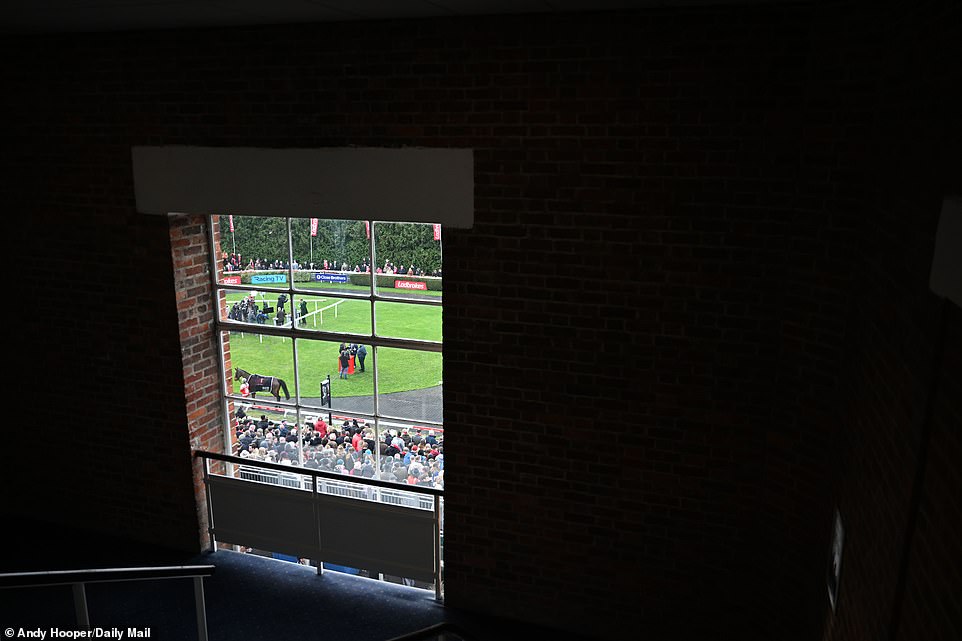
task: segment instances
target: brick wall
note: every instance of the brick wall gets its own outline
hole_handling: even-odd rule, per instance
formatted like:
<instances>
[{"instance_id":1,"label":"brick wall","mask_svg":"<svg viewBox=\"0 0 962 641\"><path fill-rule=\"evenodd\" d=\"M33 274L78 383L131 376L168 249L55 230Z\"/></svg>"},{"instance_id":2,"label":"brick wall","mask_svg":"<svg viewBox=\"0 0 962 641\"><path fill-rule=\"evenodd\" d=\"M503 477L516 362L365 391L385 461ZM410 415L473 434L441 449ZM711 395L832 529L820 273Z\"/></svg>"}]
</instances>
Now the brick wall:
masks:
<instances>
[{"instance_id":1,"label":"brick wall","mask_svg":"<svg viewBox=\"0 0 962 641\"><path fill-rule=\"evenodd\" d=\"M933 394L928 438L926 463L918 482L917 514L909 543L899 609L894 621L894 627L897 639L946 641L962 637L962 574L958 569L962 560L962 508L958 499L962 494L962 474L959 463L962 458L962 357L962 315L958 307L949 307L946 311L944 343L945 351L937 365L938 382Z\"/></svg>"},{"instance_id":2,"label":"brick wall","mask_svg":"<svg viewBox=\"0 0 962 641\"><path fill-rule=\"evenodd\" d=\"M928 286L935 232L943 196L962 193L958 156L960 145L958 114L962 104L954 94L961 81L959 40L952 34L962 19L958 3L927 2L915 7L893 7L847 23L875 44L867 105L871 106L871 128L862 159L866 183L864 215L859 226L858 258L847 337L843 397L835 457L839 464L833 490L845 521L846 535L838 612L826 614L824 639L890 639L957 638L962 628L962 592L957 571L962 558L953 534L960 526L957 499L962 488L949 460L961 461L957 436L960 407L957 391L962 375L958 358L959 312L950 302L947 312Z\"/></svg>"},{"instance_id":3,"label":"brick wall","mask_svg":"<svg viewBox=\"0 0 962 641\"><path fill-rule=\"evenodd\" d=\"M211 251L207 233L212 234L214 247L220 248L220 231L217 225L209 232L205 215L181 215L169 217L174 273L174 294L177 304L188 431L191 449L223 453L226 448L224 407L221 399L222 387L221 383L220 352L214 329L214 318L218 308L213 297L211 267ZM203 481L203 463L195 460L193 475L198 530L202 547L208 545L207 531L208 525L206 496ZM230 372L229 345L224 338L227 357L223 372ZM233 403L228 407L233 411Z\"/></svg>"},{"instance_id":4,"label":"brick wall","mask_svg":"<svg viewBox=\"0 0 962 641\"><path fill-rule=\"evenodd\" d=\"M10 342L10 364L26 360L31 383L10 411L17 423L29 426L25 432L11 431L13 452L4 467L6 523L14 528L18 516L73 528L92 530L174 548L197 549L197 524L192 490L184 386L180 357L171 250L166 219L130 215L131 200L123 194L109 193L103 181L125 183L130 179L91 164L73 163L71 154L54 145L45 152L65 164L45 190L39 183L26 185L29 198L7 211L16 212L15 251L34 258L27 301L36 301L37 316L23 327L23 341L30 353L25 360ZM15 162L10 174L27 180L26 159L17 153L2 156ZM18 194L4 203L18 202Z\"/></svg>"},{"instance_id":5,"label":"brick wall","mask_svg":"<svg viewBox=\"0 0 962 641\"><path fill-rule=\"evenodd\" d=\"M475 151L475 226L445 231L445 419L447 427L446 592L450 604L615 638L627 630L787 639L816 637L825 615L824 572L832 494L847 508L864 504L866 528L889 517L872 483L894 464L890 483L913 475L913 461L874 453L868 445L898 450L900 441L877 443L874 424L900 421L874 413L873 397L898 355L874 350L918 325L867 324L881 303L859 303L853 353L846 337L857 265L872 264L872 252L856 252L857 232L870 219L880 235L903 232L899 219L879 219L863 204L867 93L842 53L861 52L857 69L872 69L871 53L830 25L842 9L781 6L606 14L496 17L11 39L3 44L6 121L19 126L6 137L4 201L28 214L23 246L46 257L35 273L54 297L93 301L65 325L58 304L42 301L34 336L45 359L106 375L114 387L81 386L58 400L98 420L92 432L106 450L89 445L88 432L68 432L62 442L82 455L56 459L77 478L68 495L84 523L143 539L160 537L196 548L198 516L190 496L190 438L218 439L214 402L218 384L208 356L209 278L196 258L204 237L197 216L156 219L134 213L130 145L473 147ZM859 607L846 575L843 595L853 619L834 628L840 639L868 616L886 615L884 598ZM853 551L853 576L887 581L899 559L886 548L873 571ZM837 395L847 357L859 377L847 402ZM41 482L16 509L37 514L36 498L56 494ZM920 540L940 559L938 522ZM158 461L154 467L121 466L120 457ZM39 340L48 332L60 336L58 348ZM198 319L183 337L183 314ZM932 234L931 224L916 231L919 242ZM896 492L890 504L897 511L906 499ZM152 509L135 512L144 493Z\"/></svg>"}]
</instances>

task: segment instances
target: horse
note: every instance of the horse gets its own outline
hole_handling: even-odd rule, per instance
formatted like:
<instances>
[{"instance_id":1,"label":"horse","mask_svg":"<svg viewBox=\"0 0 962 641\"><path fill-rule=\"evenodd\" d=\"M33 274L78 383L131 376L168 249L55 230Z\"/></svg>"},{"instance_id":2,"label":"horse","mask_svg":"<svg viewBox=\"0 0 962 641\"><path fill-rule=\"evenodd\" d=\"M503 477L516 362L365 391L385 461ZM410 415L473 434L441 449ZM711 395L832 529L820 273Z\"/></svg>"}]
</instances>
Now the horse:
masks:
<instances>
[{"instance_id":1,"label":"horse","mask_svg":"<svg viewBox=\"0 0 962 641\"><path fill-rule=\"evenodd\" d=\"M252 374L240 368L235 368L235 381L243 379L248 382L250 389L252 399L256 397L256 392L267 390L280 402L280 391L282 390L285 396L285 400L289 400L290 396L286 384L285 380L275 377Z\"/></svg>"}]
</instances>

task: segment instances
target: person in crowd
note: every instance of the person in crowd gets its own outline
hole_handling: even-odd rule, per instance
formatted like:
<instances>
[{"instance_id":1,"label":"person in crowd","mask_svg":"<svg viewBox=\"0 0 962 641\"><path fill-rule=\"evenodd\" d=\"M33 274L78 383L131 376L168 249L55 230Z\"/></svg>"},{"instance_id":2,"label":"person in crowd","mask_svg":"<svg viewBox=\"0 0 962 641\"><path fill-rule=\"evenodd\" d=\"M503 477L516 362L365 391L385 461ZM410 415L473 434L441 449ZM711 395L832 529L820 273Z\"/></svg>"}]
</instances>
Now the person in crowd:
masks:
<instances>
[{"instance_id":1,"label":"person in crowd","mask_svg":"<svg viewBox=\"0 0 962 641\"><path fill-rule=\"evenodd\" d=\"M321 416L318 416L315 425L315 430L320 433L321 437L326 437L328 429L328 426Z\"/></svg>"},{"instance_id":2,"label":"person in crowd","mask_svg":"<svg viewBox=\"0 0 962 641\"><path fill-rule=\"evenodd\" d=\"M308 306L306 300L302 298L300 302L300 323L302 326L306 324L306 319L308 312Z\"/></svg>"},{"instance_id":3,"label":"person in crowd","mask_svg":"<svg viewBox=\"0 0 962 641\"><path fill-rule=\"evenodd\" d=\"M340 371L339 377L343 379L348 379L348 374L350 362L350 350L342 345L339 357Z\"/></svg>"},{"instance_id":4,"label":"person in crowd","mask_svg":"<svg viewBox=\"0 0 962 641\"><path fill-rule=\"evenodd\" d=\"M360 372L365 372L365 359L367 355L367 349L363 344L359 344L356 351L359 366L360 368Z\"/></svg>"},{"instance_id":5,"label":"person in crowd","mask_svg":"<svg viewBox=\"0 0 962 641\"><path fill-rule=\"evenodd\" d=\"M358 346L358 345L353 343L349 345L349 349L352 361L353 360L356 364L356 357Z\"/></svg>"}]
</instances>

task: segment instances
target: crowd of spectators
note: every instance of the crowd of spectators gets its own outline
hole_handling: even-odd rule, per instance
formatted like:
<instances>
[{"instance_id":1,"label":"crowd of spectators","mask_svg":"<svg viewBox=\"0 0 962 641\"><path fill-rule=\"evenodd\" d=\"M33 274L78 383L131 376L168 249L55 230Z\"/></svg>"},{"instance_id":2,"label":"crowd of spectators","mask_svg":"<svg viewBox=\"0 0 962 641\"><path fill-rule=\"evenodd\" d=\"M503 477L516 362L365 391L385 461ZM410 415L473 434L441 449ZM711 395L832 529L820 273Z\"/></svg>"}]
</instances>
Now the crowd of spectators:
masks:
<instances>
[{"instance_id":1,"label":"crowd of spectators","mask_svg":"<svg viewBox=\"0 0 962 641\"><path fill-rule=\"evenodd\" d=\"M299 426L286 420L272 421L262 414L258 420L248 416L240 409L235 422L234 454L243 458L342 474L429 487L443 487L444 460L443 449L443 433L413 428L392 429L384 430L381 438L376 440L373 428L356 419L346 420L340 425L330 425L320 416Z\"/></svg>"},{"instance_id":2,"label":"crowd of spectators","mask_svg":"<svg viewBox=\"0 0 962 641\"><path fill-rule=\"evenodd\" d=\"M330 261L326 259L316 265L311 262L311 269L316 269L328 271L364 273L370 273L370 266L366 260L359 264L355 264L352 269L351 264L346 261Z\"/></svg>"},{"instance_id":3,"label":"crowd of spectators","mask_svg":"<svg viewBox=\"0 0 962 641\"><path fill-rule=\"evenodd\" d=\"M284 270L291 269L292 265L289 261L277 259L270 261L261 258L249 259L245 266L240 254L224 253L222 257L223 271L228 272L248 270ZM311 262L304 264L295 259L293 265L293 270L301 270L305 269L341 272L371 273L371 265L366 261L352 266L346 261L329 260L325 259L317 263ZM428 270L411 264L406 267L402 264L397 265L389 260L385 260L384 265L375 270L377 274L393 274L413 276L427 276L442 277L441 269Z\"/></svg>"},{"instance_id":4,"label":"crowd of spectators","mask_svg":"<svg viewBox=\"0 0 962 641\"><path fill-rule=\"evenodd\" d=\"M412 276L429 276L442 277L441 269L436 269L429 272L412 264L406 268L403 264L395 266L393 262L386 260L383 267L377 267L376 274L394 274Z\"/></svg>"},{"instance_id":5,"label":"crowd of spectators","mask_svg":"<svg viewBox=\"0 0 962 641\"><path fill-rule=\"evenodd\" d=\"M281 270L290 269L292 264L289 261L277 259L270 261L261 258L253 259L249 259L245 266L240 253L222 254L222 268L224 272L228 272L248 270ZM293 269L298 270L308 268L295 259L293 265ZM310 263L310 269L314 269L314 264Z\"/></svg>"},{"instance_id":6,"label":"crowd of spectators","mask_svg":"<svg viewBox=\"0 0 962 641\"><path fill-rule=\"evenodd\" d=\"M227 315L228 319L240 322L255 323L262 324L266 323L268 316L257 304L253 296L246 296L241 300L234 303L230 308Z\"/></svg>"}]
</instances>

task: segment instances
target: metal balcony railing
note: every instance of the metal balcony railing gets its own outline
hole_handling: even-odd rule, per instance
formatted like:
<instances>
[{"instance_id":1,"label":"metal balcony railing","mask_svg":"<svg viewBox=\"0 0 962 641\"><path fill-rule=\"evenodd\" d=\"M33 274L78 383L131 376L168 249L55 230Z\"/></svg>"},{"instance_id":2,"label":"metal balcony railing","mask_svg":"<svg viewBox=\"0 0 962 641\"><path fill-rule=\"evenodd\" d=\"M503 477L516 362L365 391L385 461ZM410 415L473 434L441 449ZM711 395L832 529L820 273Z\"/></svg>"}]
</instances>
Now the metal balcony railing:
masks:
<instances>
[{"instance_id":1,"label":"metal balcony railing","mask_svg":"<svg viewBox=\"0 0 962 641\"><path fill-rule=\"evenodd\" d=\"M91 629L86 596L86 584L91 583L147 581L188 578L192 579L194 588L197 629L199 641L207 641L207 626L203 579L213 574L214 565L196 565L194 566L172 566L88 569L57 571L25 572L0 574L0 589L13 589L67 585L72 586L76 618L78 627L84 629Z\"/></svg>"},{"instance_id":2,"label":"metal balcony railing","mask_svg":"<svg viewBox=\"0 0 962 641\"><path fill-rule=\"evenodd\" d=\"M442 600L442 489L416 486L260 461L199 450L194 455L202 460L208 513L210 549L215 552L217 540L316 560L319 573L325 562L344 566L377 569L381 572L418 580L434 582L436 599ZM226 463L225 474L212 474L211 460Z\"/></svg>"}]
</instances>

